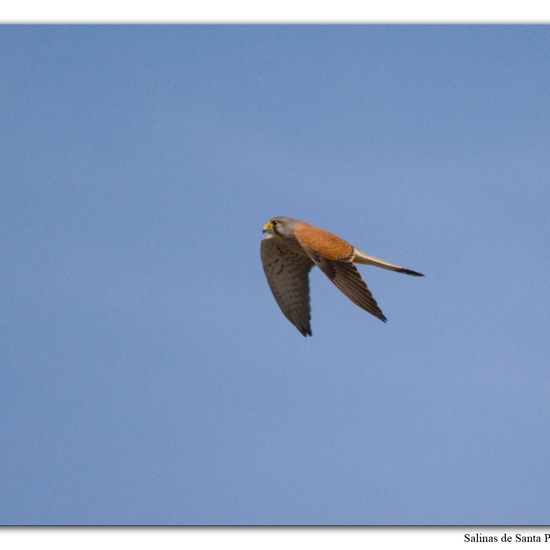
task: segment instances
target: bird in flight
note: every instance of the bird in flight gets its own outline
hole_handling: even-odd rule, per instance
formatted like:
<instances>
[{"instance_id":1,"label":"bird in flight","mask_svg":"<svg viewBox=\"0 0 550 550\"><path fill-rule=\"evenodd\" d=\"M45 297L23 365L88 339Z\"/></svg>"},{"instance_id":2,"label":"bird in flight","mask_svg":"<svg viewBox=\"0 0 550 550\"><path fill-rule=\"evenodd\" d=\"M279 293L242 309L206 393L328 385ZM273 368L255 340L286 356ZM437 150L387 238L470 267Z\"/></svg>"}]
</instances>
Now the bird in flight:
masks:
<instances>
[{"instance_id":1,"label":"bird in flight","mask_svg":"<svg viewBox=\"0 0 550 550\"><path fill-rule=\"evenodd\" d=\"M384 322L387 320L354 264L366 264L414 276L423 276L423 274L379 259L362 252L341 238L329 232L301 221L288 217L280 216L270 219L263 227L263 231L266 235L261 242L261 259L268 283L275 298L284 315L305 336L312 335L310 321L309 272L313 266L317 266L352 302Z\"/></svg>"}]
</instances>

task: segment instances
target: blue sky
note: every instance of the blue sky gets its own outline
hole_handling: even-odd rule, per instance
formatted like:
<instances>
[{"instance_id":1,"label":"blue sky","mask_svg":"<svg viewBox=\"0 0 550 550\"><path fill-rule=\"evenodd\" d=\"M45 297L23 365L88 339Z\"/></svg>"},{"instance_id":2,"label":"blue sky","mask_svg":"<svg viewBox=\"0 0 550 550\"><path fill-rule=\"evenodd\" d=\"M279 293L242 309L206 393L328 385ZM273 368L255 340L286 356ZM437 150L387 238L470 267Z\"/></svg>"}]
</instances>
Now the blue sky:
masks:
<instances>
[{"instance_id":1,"label":"blue sky","mask_svg":"<svg viewBox=\"0 0 550 550\"><path fill-rule=\"evenodd\" d=\"M0 236L3 254L0 395L0 524L545 524L550 520L549 278L550 27L424 26L137 26L4 26L0 28ZM258 255L262 224L273 215L290 215L334 231L369 253L426 273L422 280L364 266L360 269L390 322L385 325L350 303L319 271L311 273L313 338L303 338L278 310L265 281Z\"/></svg>"}]
</instances>

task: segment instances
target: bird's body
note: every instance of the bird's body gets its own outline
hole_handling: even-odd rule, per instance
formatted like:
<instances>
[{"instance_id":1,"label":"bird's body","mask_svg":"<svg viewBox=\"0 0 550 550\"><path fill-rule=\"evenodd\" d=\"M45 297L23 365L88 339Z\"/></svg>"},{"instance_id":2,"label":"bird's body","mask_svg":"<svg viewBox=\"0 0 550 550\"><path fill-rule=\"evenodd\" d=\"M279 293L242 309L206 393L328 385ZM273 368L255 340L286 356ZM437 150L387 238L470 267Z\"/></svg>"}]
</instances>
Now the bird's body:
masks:
<instances>
[{"instance_id":1,"label":"bird's body","mask_svg":"<svg viewBox=\"0 0 550 550\"><path fill-rule=\"evenodd\" d=\"M422 274L379 259L362 252L343 239L329 232L298 220L280 216L272 219L264 225L263 231L268 234L261 242L261 254L264 270L271 290L284 315L289 319L304 336L311 335L309 293L309 271L315 265L354 303L385 322L385 317L354 264L367 264L398 272L421 277Z\"/></svg>"}]
</instances>

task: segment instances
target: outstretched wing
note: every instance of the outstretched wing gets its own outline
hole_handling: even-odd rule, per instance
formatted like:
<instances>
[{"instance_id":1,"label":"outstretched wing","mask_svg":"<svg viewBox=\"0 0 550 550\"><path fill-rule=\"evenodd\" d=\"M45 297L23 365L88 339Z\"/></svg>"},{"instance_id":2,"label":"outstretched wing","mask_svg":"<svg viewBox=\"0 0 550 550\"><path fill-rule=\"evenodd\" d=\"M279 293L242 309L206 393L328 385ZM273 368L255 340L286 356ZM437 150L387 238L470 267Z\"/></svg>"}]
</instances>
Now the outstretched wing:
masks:
<instances>
[{"instance_id":1,"label":"outstretched wing","mask_svg":"<svg viewBox=\"0 0 550 550\"><path fill-rule=\"evenodd\" d=\"M384 322L388 321L387 320L357 269L351 261L343 260L330 260L315 251L305 248L310 257L326 276L354 303Z\"/></svg>"},{"instance_id":2,"label":"outstretched wing","mask_svg":"<svg viewBox=\"0 0 550 550\"><path fill-rule=\"evenodd\" d=\"M309 272L314 264L308 257L285 245L281 240L269 236L261 240L261 258L265 274L271 290L280 308L289 321L305 336L312 336L310 321Z\"/></svg>"}]
</instances>

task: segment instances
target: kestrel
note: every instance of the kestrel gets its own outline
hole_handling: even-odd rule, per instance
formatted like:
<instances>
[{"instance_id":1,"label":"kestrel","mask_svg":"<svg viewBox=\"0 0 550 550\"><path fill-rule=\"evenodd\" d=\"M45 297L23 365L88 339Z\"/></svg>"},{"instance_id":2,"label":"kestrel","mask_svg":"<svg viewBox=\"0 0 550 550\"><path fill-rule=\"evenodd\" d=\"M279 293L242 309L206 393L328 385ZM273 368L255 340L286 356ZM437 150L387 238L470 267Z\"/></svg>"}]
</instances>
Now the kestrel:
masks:
<instances>
[{"instance_id":1,"label":"kestrel","mask_svg":"<svg viewBox=\"0 0 550 550\"><path fill-rule=\"evenodd\" d=\"M387 320L354 264L366 264L414 276L423 276L423 274L379 259L362 252L341 238L329 232L298 220L282 216L271 218L263 227L263 232L268 234L261 240L261 258L268 283L274 296L284 315L305 336L312 335L310 321L309 272L313 266L317 266L353 303L385 322Z\"/></svg>"}]
</instances>

